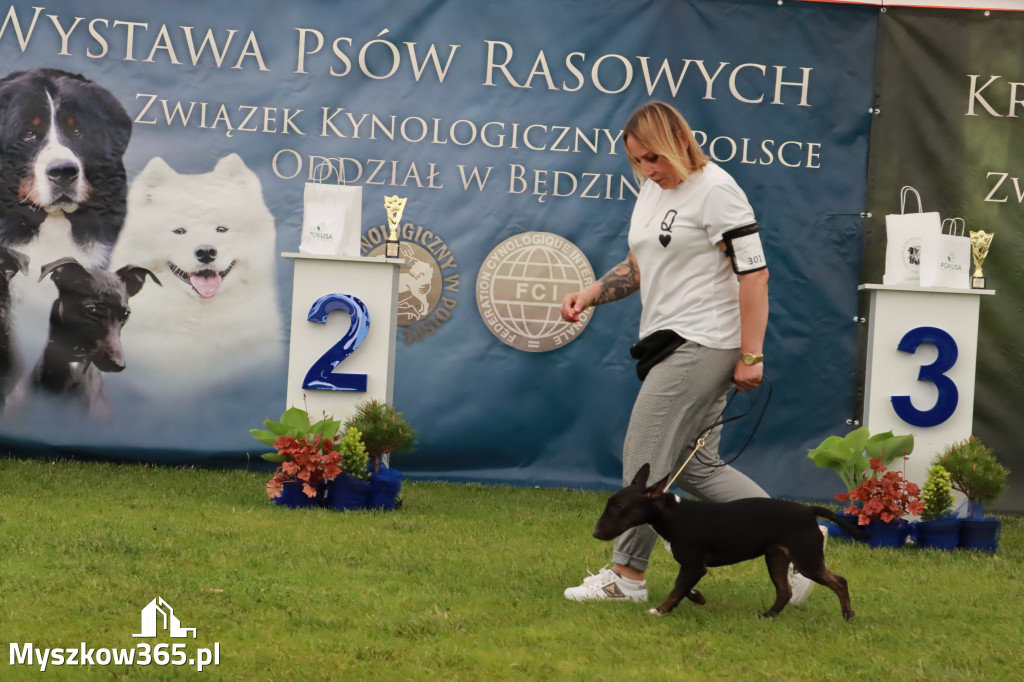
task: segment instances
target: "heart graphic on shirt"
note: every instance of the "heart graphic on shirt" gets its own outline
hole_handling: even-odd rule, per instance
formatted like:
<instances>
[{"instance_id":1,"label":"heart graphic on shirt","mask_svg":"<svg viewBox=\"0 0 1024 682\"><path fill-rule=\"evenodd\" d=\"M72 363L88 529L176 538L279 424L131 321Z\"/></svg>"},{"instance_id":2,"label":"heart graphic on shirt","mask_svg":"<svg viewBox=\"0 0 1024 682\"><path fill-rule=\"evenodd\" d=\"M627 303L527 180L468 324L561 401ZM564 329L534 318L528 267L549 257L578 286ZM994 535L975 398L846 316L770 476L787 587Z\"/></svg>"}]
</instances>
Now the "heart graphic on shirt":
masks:
<instances>
[{"instance_id":1,"label":"heart graphic on shirt","mask_svg":"<svg viewBox=\"0 0 1024 682\"><path fill-rule=\"evenodd\" d=\"M659 240L663 247L667 247L671 240L671 234L665 233L659 234Z\"/></svg>"}]
</instances>

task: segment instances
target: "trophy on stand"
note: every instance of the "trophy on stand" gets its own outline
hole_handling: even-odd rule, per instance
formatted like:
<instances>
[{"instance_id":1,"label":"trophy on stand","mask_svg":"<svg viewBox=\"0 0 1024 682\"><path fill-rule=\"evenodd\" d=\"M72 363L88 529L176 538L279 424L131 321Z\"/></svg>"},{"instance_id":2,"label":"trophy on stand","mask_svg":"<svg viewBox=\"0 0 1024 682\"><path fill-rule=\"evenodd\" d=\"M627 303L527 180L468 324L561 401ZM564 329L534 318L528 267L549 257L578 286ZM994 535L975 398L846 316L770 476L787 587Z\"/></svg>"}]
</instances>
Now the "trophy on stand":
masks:
<instances>
[{"instance_id":1,"label":"trophy on stand","mask_svg":"<svg viewBox=\"0 0 1024 682\"><path fill-rule=\"evenodd\" d=\"M994 234L981 231L973 231L969 232L972 251L972 258L975 266L975 270L971 278L971 288L978 289L984 289L986 286L986 279L983 275L982 268L982 264L988 254L990 245Z\"/></svg>"},{"instance_id":2,"label":"trophy on stand","mask_svg":"<svg viewBox=\"0 0 1024 682\"><path fill-rule=\"evenodd\" d=\"M407 199L396 196L385 196L384 200L385 208L387 212L389 231L386 241L385 248L385 258L400 258L399 243L399 225Z\"/></svg>"}]
</instances>

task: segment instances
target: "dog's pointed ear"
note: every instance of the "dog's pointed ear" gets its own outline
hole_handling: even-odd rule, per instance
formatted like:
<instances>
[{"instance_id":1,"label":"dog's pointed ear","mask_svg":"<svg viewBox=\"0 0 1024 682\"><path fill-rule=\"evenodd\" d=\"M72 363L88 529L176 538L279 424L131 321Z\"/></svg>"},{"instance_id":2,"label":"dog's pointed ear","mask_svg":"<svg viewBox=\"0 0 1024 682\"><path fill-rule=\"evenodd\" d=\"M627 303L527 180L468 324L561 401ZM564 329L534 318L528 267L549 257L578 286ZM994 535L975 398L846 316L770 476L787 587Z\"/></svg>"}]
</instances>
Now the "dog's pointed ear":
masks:
<instances>
[{"instance_id":1,"label":"dog's pointed ear","mask_svg":"<svg viewBox=\"0 0 1024 682\"><path fill-rule=\"evenodd\" d=\"M259 187L259 180L257 175L247 166L242 158L236 153L230 153L219 160L211 173L211 182L221 183L234 186L241 186L248 190Z\"/></svg>"},{"instance_id":2,"label":"dog's pointed ear","mask_svg":"<svg viewBox=\"0 0 1024 682\"><path fill-rule=\"evenodd\" d=\"M157 285L162 286L162 284L153 272L147 269L139 266L131 265L126 265L116 271L117 276L125 283L127 293L129 297L133 296L139 292L143 286L146 276L150 276Z\"/></svg>"},{"instance_id":3,"label":"dog's pointed ear","mask_svg":"<svg viewBox=\"0 0 1024 682\"><path fill-rule=\"evenodd\" d=\"M46 264L41 267L41 273L38 281L42 281L45 277L55 270L58 270L64 266L73 263L80 266L74 258L70 257L65 257Z\"/></svg>"},{"instance_id":4,"label":"dog's pointed ear","mask_svg":"<svg viewBox=\"0 0 1024 682\"><path fill-rule=\"evenodd\" d=\"M18 272L28 273L29 257L25 254L19 251L5 247L0 247L0 270L8 281L15 276Z\"/></svg>"},{"instance_id":5,"label":"dog's pointed ear","mask_svg":"<svg viewBox=\"0 0 1024 682\"><path fill-rule=\"evenodd\" d=\"M666 475L663 479L655 483L645 490L645 495L654 498L660 497L663 493L667 492L666 487L669 481L670 475Z\"/></svg>"},{"instance_id":6,"label":"dog's pointed ear","mask_svg":"<svg viewBox=\"0 0 1024 682\"><path fill-rule=\"evenodd\" d=\"M644 463L634 477L631 485L637 485L646 487L648 478L650 473L650 467L649 463Z\"/></svg>"},{"instance_id":7,"label":"dog's pointed ear","mask_svg":"<svg viewBox=\"0 0 1024 682\"><path fill-rule=\"evenodd\" d=\"M136 191L130 193L133 198L141 196L144 203L148 203L152 200L151 193L152 189L172 181L179 174L161 157L152 157L146 165L133 181L131 189Z\"/></svg>"},{"instance_id":8,"label":"dog's pointed ear","mask_svg":"<svg viewBox=\"0 0 1024 682\"><path fill-rule=\"evenodd\" d=\"M82 276L87 274L86 268L73 258L69 257L65 257L42 266L39 281L42 281L49 274L59 289L73 288L75 282L79 281Z\"/></svg>"}]
</instances>

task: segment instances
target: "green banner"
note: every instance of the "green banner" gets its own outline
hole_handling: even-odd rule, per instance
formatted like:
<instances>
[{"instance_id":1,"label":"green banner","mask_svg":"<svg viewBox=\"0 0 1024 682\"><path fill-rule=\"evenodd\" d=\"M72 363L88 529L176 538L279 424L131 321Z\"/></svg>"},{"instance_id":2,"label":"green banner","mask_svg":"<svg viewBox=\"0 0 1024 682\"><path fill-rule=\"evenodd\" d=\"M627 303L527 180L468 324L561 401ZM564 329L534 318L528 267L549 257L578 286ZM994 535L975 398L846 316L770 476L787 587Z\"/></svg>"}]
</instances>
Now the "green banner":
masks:
<instances>
[{"instance_id":1,"label":"green banner","mask_svg":"<svg viewBox=\"0 0 1024 682\"><path fill-rule=\"evenodd\" d=\"M985 14L980 12L901 8L889 8L880 15L876 67L876 94L870 147L866 221L862 281L881 283L885 262L886 234L885 215L900 212L900 188L908 184L920 192L924 212L937 211L942 218L963 217L967 230L995 233L984 268L988 288L997 290L996 296L982 296L973 430L1011 470L1024 471L1024 457L1012 425L1019 421L1020 387L1024 381L1024 317L1021 306L1024 294L1020 263L1024 262L1024 242L1021 235L1024 210L1024 57L1019 40L1024 33L1024 16L1012 13ZM1019 510L1024 499L1024 476L1010 476L1010 492L994 507Z\"/></svg>"}]
</instances>

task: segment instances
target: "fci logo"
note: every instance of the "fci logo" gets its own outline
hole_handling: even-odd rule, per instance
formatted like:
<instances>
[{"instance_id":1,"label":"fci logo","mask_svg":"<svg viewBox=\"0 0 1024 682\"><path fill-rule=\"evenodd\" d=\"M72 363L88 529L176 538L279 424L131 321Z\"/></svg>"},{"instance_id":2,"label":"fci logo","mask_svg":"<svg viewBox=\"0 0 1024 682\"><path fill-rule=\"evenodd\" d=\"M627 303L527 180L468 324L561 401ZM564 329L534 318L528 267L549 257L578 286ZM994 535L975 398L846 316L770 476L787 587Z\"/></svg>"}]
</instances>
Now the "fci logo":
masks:
<instances>
[{"instance_id":1,"label":"fci logo","mask_svg":"<svg viewBox=\"0 0 1024 682\"><path fill-rule=\"evenodd\" d=\"M190 632L192 637L196 639L196 628L182 628L179 620L174 614L173 608L164 600L158 596L143 608L141 612L141 633L132 635L135 637L156 637L159 628L167 632L170 638L187 638Z\"/></svg>"}]
</instances>

